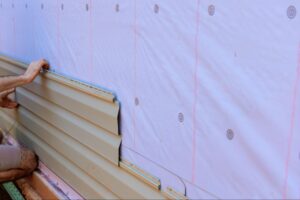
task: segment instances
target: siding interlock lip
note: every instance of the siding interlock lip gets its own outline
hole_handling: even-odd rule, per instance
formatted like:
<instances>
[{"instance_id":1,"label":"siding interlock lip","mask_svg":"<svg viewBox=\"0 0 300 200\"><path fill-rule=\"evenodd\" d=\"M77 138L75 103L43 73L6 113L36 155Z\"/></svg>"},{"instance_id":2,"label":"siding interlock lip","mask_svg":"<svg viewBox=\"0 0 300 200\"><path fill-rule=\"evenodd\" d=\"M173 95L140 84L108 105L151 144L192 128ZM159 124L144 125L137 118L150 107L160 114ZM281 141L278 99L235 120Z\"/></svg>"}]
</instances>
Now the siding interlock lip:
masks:
<instances>
[{"instance_id":1,"label":"siding interlock lip","mask_svg":"<svg viewBox=\"0 0 300 200\"><path fill-rule=\"evenodd\" d=\"M126 160L122 159L120 162L120 167L124 169L130 173L143 181L152 187L158 190L162 189L161 188L161 184L160 180L156 177L153 176L147 172L141 169L135 165Z\"/></svg>"},{"instance_id":2,"label":"siding interlock lip","mask_svg":"<svg viewBox=\"0 0 300 200\"><path fill-rule=\"evenodd\" d=\"M114 94L110 92L101 89L76 80L70 79L49 70L43 70L45 73L41 76L45 76L45 77L63 84L86 93L97 97L109 102L114 102L116 98ZM0 61L6 62L7 63L18 67L24 70L28 67L28 64L26 64L20 61L10 59L9 57L2 55L0 55Z\"/></svg>"},{"instance_id":3,"label":"siding interlock lip","mask_svg":"<svg viewBox=\"0 0 300 200\"><path fill-rule=\"evenodd\" d=\"M185 195L178 192L170 187L167 187L163 192L163 193L167 199L177 199L186 200L188 199Z\"/></svg>"}]
</instances>

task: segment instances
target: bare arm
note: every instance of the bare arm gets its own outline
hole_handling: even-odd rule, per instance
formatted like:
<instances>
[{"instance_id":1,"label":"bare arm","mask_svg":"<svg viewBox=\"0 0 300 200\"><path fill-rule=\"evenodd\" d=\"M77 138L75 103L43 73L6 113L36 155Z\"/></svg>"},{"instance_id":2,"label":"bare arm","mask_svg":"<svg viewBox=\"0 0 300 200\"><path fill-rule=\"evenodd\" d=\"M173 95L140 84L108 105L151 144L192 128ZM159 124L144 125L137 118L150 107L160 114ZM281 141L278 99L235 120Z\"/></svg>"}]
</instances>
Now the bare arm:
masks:
<instances>
[{"instance_id":1,"label":"bare arm","mask_svg":"<svg viewBox=\"0 0 300 200\"><path fill-rule=\"evenodd\" d=\"M33 81L37 75L38 75L42 68L47 69L49 68L48 62L42 59L43 60L36 61L31 63L24 74L22 75L17 76L13 76L1 77L0 80L0 92L1 92L14 88L27 84Z\"/></svg>"},{"instance_id":2,"label":"bare arm","mask_svg":"<svg viewBox=\"0 0 300 200\"><path fill-rule=\"evenodd\" d=\"M12 76L0 77L0 92L6 91L6 90L20 86L26 84L26 81L22 75L20 76Z\"/></svg>"}]
</instances>

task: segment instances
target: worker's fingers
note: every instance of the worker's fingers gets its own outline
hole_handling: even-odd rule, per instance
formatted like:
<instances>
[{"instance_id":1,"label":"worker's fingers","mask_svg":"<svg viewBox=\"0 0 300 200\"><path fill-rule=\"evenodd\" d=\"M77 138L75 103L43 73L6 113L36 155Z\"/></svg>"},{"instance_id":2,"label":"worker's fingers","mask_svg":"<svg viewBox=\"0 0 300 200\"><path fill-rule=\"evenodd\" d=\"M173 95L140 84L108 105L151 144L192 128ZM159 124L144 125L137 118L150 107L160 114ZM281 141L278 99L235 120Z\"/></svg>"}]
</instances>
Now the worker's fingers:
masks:
<instances>
[{"instance_id":1,"label":"worker's fingers","mask_svg":"<svg viewBox=\"0 0 300 200\"><path fill-rule=\"evenodd\" d=\"M18 107L18 103L9 99L5 99L5 101L3 105L4 108L11 108L9 109L17 108Z\"/></svg>"},{"instance_id":2,"label":"worker's fingers","mask_svg":"<svg viewBox=\"0 0 300 200\"><path fill-rule=\"evenodd\" d=\"M49 62L47 60L43 59L42 59L39 61L41 66L42 66L43 69L49 69Z\"/></svg>"},{"instance_id":3,"label":"worker's fingers","mask_svg":"<svg viewBox=\"0 0 300 200\"><path fill-rule=\"evenodd\" d=\"M19 104L15 102L9 102L6 106L5 108L14 109L12 108L17 108Z\"/></svg>"},{"instance_id":4,"label":"worker's fingers","mask_svg":"<svg viewBox=\"0 0 300 200\"><path fill-rule=\"evenodd\" d=\"M15 88L14 88L7 90L0 93L0 97L4 98L5 97L9 95L10 94L15 92Z\"/></svg>"},{"instance_id":5,"label":"worker's fingers","mask_svg":"<svg viewBox=\"0 0 300 200\"><path fill-rule=\"evenodd\" d=\"M40 59L42 60L35 61L30 64L24 74L22 75L26 83L31 83L42 70L43 69L49 69L49 63L44 59Z\"/></svg>"},{"instance_id":6,"label":"worker's fingers","mask_svg":"<svg viewBox=\"0 0 300 200\"><path fill-rule=\"evenodd\" d=\"M20 104L16 103L18 102L12 101L10 103L9 101L9 106L14 107L14 108L18 106Z\"/></svg>"}]
</instances>

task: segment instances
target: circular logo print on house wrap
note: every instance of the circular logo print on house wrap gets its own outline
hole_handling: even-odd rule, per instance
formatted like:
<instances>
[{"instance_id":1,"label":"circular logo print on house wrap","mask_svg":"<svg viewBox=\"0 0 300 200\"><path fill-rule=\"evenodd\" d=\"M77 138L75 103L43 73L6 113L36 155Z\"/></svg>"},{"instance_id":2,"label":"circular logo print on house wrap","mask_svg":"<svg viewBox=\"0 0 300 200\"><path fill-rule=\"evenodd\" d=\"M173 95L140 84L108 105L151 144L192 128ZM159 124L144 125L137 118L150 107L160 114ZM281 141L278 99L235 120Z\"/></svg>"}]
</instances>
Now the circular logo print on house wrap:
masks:
<instances>
[{"instance_id":1,"label":"circular logo print on house wrap","mask_svg":"<svg viewBox=\"0 0 300 200\"><path fill-rule=\"evenodd\" d=\"M215 14L215 6L213 5L209 5L208 9L208 13L211 17L212 16Z\"/></svg>"},{"instance_id":2,"label":"circular logo print on house wrap","mask_svg":"<svg viewBox=\"0 0 300 200\"><path fill-rule=\"evenodd\" d=\"M118 12L120 11L120 7L119 4L116 4L115 7L115 11Z\"/></svg>"},{"instance_id":3,"label":"circular logo print on house wrap","mask_svg":"<svg viewBox=\"0 0 300 200\"><path fill-rule=\"evenodd\" d=\"M290 19L294 19L295 18L297 14L297 10L295 6L291 5L287 8L287 17Z\"/></svg>"},{"instance_id":4,"label":"circular logo print on house wrap","mask_svg":"<svg viewBox=\"0 0 300 200\"><path fill-rule=\"evenodd\" d=\"M154 11L156 14L159 13L159 7L156 3L154 6Z\"/></svg>"},{"instance_id":5,"label":"circular logo print on house wrap","mask_svg":"<svg viewBox=\"0 0 300 200\"><path fill-rule=\"evenodd\" d=\"M136 97L134 100L135 105L138 106L139 104L139 99Z\"/></svg>"},{"instance_id":6,"label":"circular logo print on house wrap","mask_svg":"<svg viewBox=\"0 0 300 200\"><path fill-rule=\"evenodd\" d=\"M234 133L232 129L228 129L226 132L227 139L229 140L233 140L234 137Z\"/></svg>"},{"instance_id":7,"label":"circular logo print on house wrap","mask_svg":"<svg viewBox=\"0 0 300 200\"><path fill-rule=\"evenodd\" d=\"M184 114L180 112L178 115L178 121L181 123L185 122L184 121Z\"/></svg>"}]
</instances>

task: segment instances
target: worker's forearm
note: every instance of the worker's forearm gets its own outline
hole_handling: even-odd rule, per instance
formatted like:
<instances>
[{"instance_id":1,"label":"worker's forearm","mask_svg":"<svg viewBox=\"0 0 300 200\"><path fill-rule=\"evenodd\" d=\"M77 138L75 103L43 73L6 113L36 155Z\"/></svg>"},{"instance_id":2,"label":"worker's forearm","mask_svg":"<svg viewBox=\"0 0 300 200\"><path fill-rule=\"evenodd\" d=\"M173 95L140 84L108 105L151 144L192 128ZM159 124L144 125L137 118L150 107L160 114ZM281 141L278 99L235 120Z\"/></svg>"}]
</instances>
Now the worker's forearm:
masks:
<instances>
[{"instance_id":1,"label":"worker's forearm","mask_svg":"<svg viewBox=\"0 0 300 200\"><path fill-rule=\"evenodd\" d=\"M31 63L23 75L15 76L10 76L0 77L0 92L21 86L32 82L36 77L40 73L41 69L48 69L49 67L49 63L48 65L47 61L42 59L43 60L36 61Z\"/></svg>"},{"instance_id":2,"label":"worker's forearm","mask_svg":"<svg viewBox=\"0 0 300 200\"><path fill-rule=\"evenodd\" d=\"M21 86L27 83L27 80L23 77L25 76L21 75L19 76L10 76L0 77L0 92L13 88L20 86Z\"/></svg>"}]
</instances>

